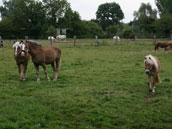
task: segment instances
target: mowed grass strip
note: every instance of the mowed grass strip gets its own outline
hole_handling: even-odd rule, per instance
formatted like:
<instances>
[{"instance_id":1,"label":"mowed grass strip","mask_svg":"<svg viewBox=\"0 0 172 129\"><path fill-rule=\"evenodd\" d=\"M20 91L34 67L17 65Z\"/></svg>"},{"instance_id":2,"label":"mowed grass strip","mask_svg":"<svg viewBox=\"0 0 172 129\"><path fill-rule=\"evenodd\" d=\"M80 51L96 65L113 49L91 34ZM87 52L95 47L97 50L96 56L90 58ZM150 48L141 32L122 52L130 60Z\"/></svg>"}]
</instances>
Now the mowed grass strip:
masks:
<instances>
[{"instance_id":1,"label":"mowed grass strip","mask_svg":"<svg viewBox=\"0 0 172 129\"><path fill-rule=\"evenodd\" d=\"M61 68L58 80L55 82L48 82L44 74L42 67L40 67L40 83L36 83L36 73L32 62L31 60L28 66L27 79L24 83L18 80L18 73L17 66L13 57L12 43L5 41L4 48L0 48L0 129L57 129L61 128L68 129L76 128L103 129L108 128L127 129L157 129L172 128L172 77L172 53L168 52L164 52L161 48L160 52L154 52L152 42L144 40L139 42L138 46L134 42L127 40L122 40L121 44L115 45L111 40L100 41L99 45L97 46L84 40L85 43L77 44L75 48L72 44L54 44L60 47L62 52ZM162 65L162 70L160 73L162 83L157 86L155 95L152 95L148 90L143 60L145 55L150 54L157 56L160 60ZM52 81L53 78L53 73L51 67L47 65L48 72ZM47 41L37 40L44 46L49 46Z\"/></svg>"}]
</instances>

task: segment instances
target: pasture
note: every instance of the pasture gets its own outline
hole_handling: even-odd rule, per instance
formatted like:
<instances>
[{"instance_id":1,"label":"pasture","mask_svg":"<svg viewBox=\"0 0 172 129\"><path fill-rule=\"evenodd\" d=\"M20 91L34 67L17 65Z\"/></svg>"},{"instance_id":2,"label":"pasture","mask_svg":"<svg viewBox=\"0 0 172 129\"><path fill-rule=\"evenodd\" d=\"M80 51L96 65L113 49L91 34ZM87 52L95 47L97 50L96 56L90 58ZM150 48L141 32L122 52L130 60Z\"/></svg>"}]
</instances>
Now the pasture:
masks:
<instances>
[{"instance_id":1,"label":"pasture","mask_svg":"<svg viewBox=\"0 0 172 129\"><path fill-rule=\"evenodd\" d=\"M61 61L61 67L58 80L53 83L53 72L50 65L47 68L51 81L48 82L43 71L42 67L40 67L40 83L36 83L36 71L31 60L28 65L27 78L25 82L18 81L18 75L17 66L13 57L12 41L10 44L7 40L4 43L4 48L0 48L0 129L84 129L164 129L172 129L172 53L163 51L162 49L158 52L154 52L154 48L152 40L141 40L137 46L133 41L121 40L121 44L116 45L112 42L108 40L101 41L99 45L87 43L88 40L82 40L86 43L78 44L74 47L73 44L54 44L60 47L62 52ZM160 59L162 67L160 74L162 83L157 85L156 91L154 95L149 92L146 80L146 75L144 69L144 55L151 54L156 56ZM41 41L43 46L49 46L49 41L36 40L39 44Z\"/></svg>"}]
</instances>

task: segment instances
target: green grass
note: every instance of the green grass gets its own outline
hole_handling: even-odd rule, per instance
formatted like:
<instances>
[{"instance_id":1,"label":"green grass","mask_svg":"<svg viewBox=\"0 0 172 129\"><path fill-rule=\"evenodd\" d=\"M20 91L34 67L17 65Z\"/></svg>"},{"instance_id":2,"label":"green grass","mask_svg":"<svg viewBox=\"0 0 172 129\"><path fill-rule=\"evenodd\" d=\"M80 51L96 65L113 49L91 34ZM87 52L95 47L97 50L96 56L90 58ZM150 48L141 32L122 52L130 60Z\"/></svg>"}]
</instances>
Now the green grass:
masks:
<instances>
[{"instance_id":1,"label":"green grass","mask_svg":"<svg viewBox=\"0 0 172 129\"><path fill-rule=\"evenodd\" d=\"M171 85L172 77L172 53L162 51L154 53L153 48L152 41L147 40L139 41L139 45L137 45L133 42L128 40L122 40L120 45L115 45L109 40L99 41L99 46L95 46L95 43L87 43L87 39L83 41L86 43L80 43L75 47L71 44L57 44L61 49L62 53L61 68L58 80L55 82L49 82L47 81L42 69L40 66L40 83L36 83L36 73L31 60L28 66L27 80L21 83L18 79L18 75L17 66L13 57L12 43L5 41L4 48L0 48L0 129L84 129L154 129L172 129L172 89ZM152 96L148 90L143 60L145 55L150 54L157 56L160 60L162 65L162 70L160 73L162 83L157 86L155 95ZM51 67L47 65L50 78L53 79L53 73ZM48 46L47 42L38 40L39 43L44 42L42 46Z\"/></svg>"}]
</instances>

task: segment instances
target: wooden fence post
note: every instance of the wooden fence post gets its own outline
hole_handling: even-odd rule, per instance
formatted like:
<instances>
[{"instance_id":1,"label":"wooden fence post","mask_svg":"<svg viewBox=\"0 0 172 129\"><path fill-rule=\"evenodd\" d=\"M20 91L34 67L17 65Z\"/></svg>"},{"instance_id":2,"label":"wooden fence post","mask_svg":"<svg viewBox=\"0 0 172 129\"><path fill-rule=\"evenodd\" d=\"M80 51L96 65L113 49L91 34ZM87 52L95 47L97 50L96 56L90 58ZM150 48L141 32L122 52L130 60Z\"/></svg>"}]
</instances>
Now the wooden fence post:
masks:
<instances>
[{"instance_id":1,"label":"wooden fence post","mask_svg":"<svg viewBox=\"0 0 172 129\"><path fill-rule=\"evenodd\" d=\"M154 35L153 39L154 37L154 46L156 43L156 35Z\"/></svg>"},{"instance_id":2,"label":"wooden fence post","mask_svg":"<svg viewBox=\"0 0 172 129\"><path fill-rule=\"evenodd\" d=\"M2 41L1 43L2 39L1 41L1 35L0 37L0 49L2 46Z\"/></svg>"},{"instance_id":3,"label":"wooden fence post","mask_svg":"<svg viewBox=\"0 0 172 129\"><path fill-rule=\"evenodd\" d=\"M138 44L138 40L136 35L135 38L135 43Z\"/></svg>"},{"instance_id":4,"label":"wooden fence post","mask_svg":"<svg viewBox=\"0 0 172 129\"><path fill-rule=\"evenodd\" d=\"M76 36L74 36L74 46L76 46Z\"/></svg>"},{"instance_id":5,"label":"wooden fence post","mask_svg":"<svg viewBox=\"0 0 172 129\"><path fill-rule=\"evenodd\" d=\"M115 41L115 45L117 45L118 41L117 37L118 39L118 36L116 36Z\"/></svg>"},{"instance_id":6,"label":"wooden fence post","mask_svg":"<svg viewBox=\"0 0 172 129\"><path fill-rule=\"evenodd\" d=\"M96 47L98 44L98 36L95 36L96 42Z\"/></svg>"},{"instance_id":7,"label":"wooden fence post","mask_svg":"<svg viewBox=\"0 0 172 129\"><path fill-rule=\"evenodd\" d=\"M49 42L50 40L50 46L52 46L53 42L53 38L50 36Z\"/></svg>"},{"instance_id":8,"label":"wooden fence post","mask_svg":"<svg viewBox=\"0 0 172 129\"><path fill-rule=\"evenodd\" d=\"M28 36L25 36L25 44L28 39Z\"/></svg>"}]
</instances>

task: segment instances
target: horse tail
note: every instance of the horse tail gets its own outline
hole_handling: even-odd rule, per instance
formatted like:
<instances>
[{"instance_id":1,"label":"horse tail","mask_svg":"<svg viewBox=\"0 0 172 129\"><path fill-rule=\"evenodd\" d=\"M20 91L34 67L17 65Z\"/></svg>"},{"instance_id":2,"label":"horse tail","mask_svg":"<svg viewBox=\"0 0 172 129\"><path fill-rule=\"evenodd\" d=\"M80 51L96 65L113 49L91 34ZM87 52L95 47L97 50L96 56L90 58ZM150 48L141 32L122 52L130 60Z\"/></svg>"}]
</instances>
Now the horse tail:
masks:
<instances>
[{"instance_id":1,"label":"horse tail","mask_svg":"<svg viewBox=\"0 0 172 129\"><path fill-rule=\"evenodd\" d=\"M57 72L59 72L61 63L61 51L59 47L57 50L58 52L57 53L56 64Z\"/></svg>"}]
</instances>

